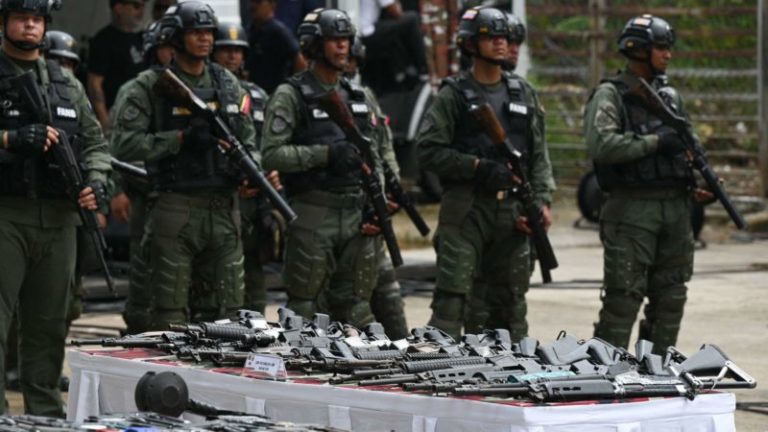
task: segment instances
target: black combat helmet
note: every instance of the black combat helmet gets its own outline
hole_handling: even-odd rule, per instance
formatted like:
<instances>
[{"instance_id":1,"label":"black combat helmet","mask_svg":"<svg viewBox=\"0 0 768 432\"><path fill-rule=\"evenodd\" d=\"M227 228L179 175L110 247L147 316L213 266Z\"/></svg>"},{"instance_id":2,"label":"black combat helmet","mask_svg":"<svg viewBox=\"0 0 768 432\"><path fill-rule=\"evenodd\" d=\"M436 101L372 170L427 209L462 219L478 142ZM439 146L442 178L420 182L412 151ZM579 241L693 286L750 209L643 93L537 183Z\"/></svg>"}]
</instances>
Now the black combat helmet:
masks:
<instances>
[{"instance_id":1,"label":"black combat helmet","mask_svg":"<svg viewBox=\"0 0 768 432\"><path fill-rule=\"evenodd\" d=\"M77 45L75 39L69 34L65 32L54 30L46 32L45 39L44 51L47 56L52 56L71 60L71 61L75 62L75 66L80 63L80 58L77 52Z\"/></svg>"},{"instance_id":2,"label":"black combat helmet","mask_svg":"<svg viewBox=\"0 0 768 432\"><path fill-rule=\"evenodd\" d=\"M223 47L228 46L239 47L246 50L250 47L245 34L245 31L241 25L237 23L229 23L221 22L217 28L215 38L214 47Z\"/></svg>"},{"instance_id":3,"label":"black combat helmet","mask_svg":"<svg viewBox=\"0 0 768 432\"><path fill-rule=\"evenodd\" d=\"M462 47L466 41L475 40L479 36L504 36L510 39L511 35L508 20L505 14L496 8L478 6L465 11L460 20L457 38L457 43Z\"/></svg>"},{"instance_id":4,"label":"black combat helmet","mask_svg":"<svg viewBox=\"0 0 768 432\"><path fill-rule=\"evenodd\" d=\"M297 32L301 49L305 56L316 61L321 54L321 43L323 39L328 38L349 37L351 46L356 32L354 27L349 17L345 12L335 9L326 9L318 8L306 15L298 28Z\"/></svg>"},{"instance_id":5,"label":"black combat helmet","mask_svg":"<svg viewBox=\"0 0 768 432\"><path fill-rule=\"evenodd\" d=\"M638 60L648 60L651 48L655 46L672 47L676 40L675 32L666 20L647 14L646 14L641 16L630 19L623 29L618 39L619 51L625 56L631 59Z\"/></svg>"},{"instance_id":6,"label":"black combat helmet","mask_svg":"<svg viewBox=\"0 0 768 432\"><path fill-rule=\"evenodd\" d=\"M19 50L31 51L43 47L44 40L37 44L28 42L18 41L9 38L6 32L8 15L12 12L31 13L45 17L47 23L51 22L51 12L61 8L62 0L0 0L0 11L3 17L3 39L6 40Z\"/></svg>"},{"instance_id":7,"label":"black combat helmet","mask_svg":"<svg viewBox=\"0 0 768 432\"><path fill-rule=\"evenodd\" d=\"M513 14L508 13L504 15L506 15L510 34L509 41L516 43L520 45L524 43L526 39L527 33L525 25L520 18Z\"/></svg>"},{"instance_id":8,"label":"black combat helmet","mask_svg":"<svg viewBox=\"0 0 768 432\"><path fill-rule=\"evenodd\" d=\"M160 33L161 37L173 44L175 48L184 51L183 36L185 30L206 29L216 30L218 23L214 12L210 5L195 0L191 0L169 7L160 22Z\"/></svg>"},{"instance_id":9,"label":"black combat helmet","mask_svg":"<svg viewBox=\"0 0 768 432\"><path fill-rule=\"evenodd\" d=\"M167 34L162 33L162 24L160 20L150 23L149 26L142 32L142 50L145 62L149 65L151 65L157 62L155 57L156 49L160 46L168 43Z\"/></svg>"},{"instance_id":10,"label":"black combat helmet","mask_svg":"<svg viewBox=\"0 0 768 432\"><path fill-rule=\"evenodd\" d=\"M366 48L359 36L356 36L350 48L350 57L356 61L357 61L358 68L362 68L364 64L366 56Z\"/></svg>"}]
</instances>

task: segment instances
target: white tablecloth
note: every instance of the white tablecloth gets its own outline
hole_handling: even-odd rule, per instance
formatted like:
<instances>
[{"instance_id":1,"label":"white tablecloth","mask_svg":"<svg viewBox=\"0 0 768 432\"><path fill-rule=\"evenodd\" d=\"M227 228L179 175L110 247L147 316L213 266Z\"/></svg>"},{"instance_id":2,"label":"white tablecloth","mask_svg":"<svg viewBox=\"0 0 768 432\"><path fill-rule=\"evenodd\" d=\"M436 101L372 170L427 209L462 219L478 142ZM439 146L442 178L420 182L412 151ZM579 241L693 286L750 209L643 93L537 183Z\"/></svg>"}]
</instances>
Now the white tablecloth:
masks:
<instances>
[{"instance_id":1,"label":"white tablecloth","mask_svg":"<svg viewBox=\"0 0 768 432\"><path fill-rule=\"evenodd\" d=\"M326 385L290 383L251 379L202 369L108 357L74 350L68 353L71 375L68 405L68 420L80 421L91 415L135 411L134 388L139 378L147 371L174 371L186 379L192 397L220 408L265 415L277 420L319 424L352 431L473 432L548 432L571 431L621 432L682 432L735 431L734 419L735 399L732 394L720 393L701 395L693 401L682 398L666 398L622 403L578 404L525 407L486 401L375 391Z\"/></svg>"}]
</instances>

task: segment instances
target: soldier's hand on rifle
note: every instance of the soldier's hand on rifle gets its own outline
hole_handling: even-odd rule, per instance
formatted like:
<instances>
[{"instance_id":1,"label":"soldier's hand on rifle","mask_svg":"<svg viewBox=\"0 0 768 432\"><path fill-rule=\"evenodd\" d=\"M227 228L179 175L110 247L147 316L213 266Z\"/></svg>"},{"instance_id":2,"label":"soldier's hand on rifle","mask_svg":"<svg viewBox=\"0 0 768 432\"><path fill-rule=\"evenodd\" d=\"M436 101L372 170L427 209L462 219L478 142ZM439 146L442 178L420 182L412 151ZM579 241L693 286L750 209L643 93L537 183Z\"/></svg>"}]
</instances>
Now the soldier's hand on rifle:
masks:
<instances>
[{"instance_id":1,"label":"soldier's hand on rifle","mask_svg":"<svg viewBox=\"0 0 768 432\"><path fill-rule=\"evenodd\" d=\"M714 203L717 200L714 194L708 190L703 188L695 188L693 192L693 197L696 202L700 204L707 205Z\"/></svg>"},{"instance_id":2,"label":"soldier's hand on rifle","mask_svg":"<svg viewBox=\"0 0 768 432\"><path fill-rule=\"evenodd\" d=\"M386 197L387 199L387 209L389 214L392 215L396 213L400 210L400 207L398 203L394 200L392 196L388 194Z\"/></svg>"},{"instance_id":3,"label":"soldier's hand on rifle","mask_svg":"<svg viewBox=\"0 0 768 432\"><path fill-rule=\"evenodd\" d=\"M513 175L509 168L503 164L489 159L479 159L476 163L475 178L478 183L487 190L495 192L501 190L508 189L514 186L514 180Z\"/></svg>"},{"instance_id":4,"label":"soldier's hand on rifle","mask_svg":"<svg viewBox=\"0 0 768 432\"><path fill-rule=\"evenodd\" d=\"M361 227L361 231L364 236L375 236L381 234L381 229L378 224L377 219L375 213L371 207L367 207L363 212Z\"/></svg>"},{"instance_id":5,"label":"soldier's hand on rifle","mask_svg":"<svg viewBox=\"0 0 768 432\"><path fill-rule=\"evenodd\" d=\"M256 197L262 190L258 187L251 187L248 179L245 179L239 187L239 193L240 197L245 199L252 198ZM279 191L283 189L279 176L278 172L273 170L266 175L266 178L269 182L272 187L277 191Z\"/></svg>"},{"instance_id":6,"label":"soldier's hand on rifle","mask_svg":"<svg viewBox=\"0 0 768 432\"><path fill-rule=\"evenodd\" d=\"M544 204L541 209L541 215L542 219L541 222L543 227L547 232L552 223L552 217L550 208ZM527 235L532 235L533 233L528 224L528 218L524 216L519 216L515 222L517 229L521 231Z\"/></svg>"},{"instance_id":7,"label":"soldier's hand on rifle","mask_svg":"<svg viewBox=\"0 0 768 432\"><path fill-rule=\"evenodd\" d=\"M328 169L333 173L339 175L344 175L359 168L362 164L362 160L356 147L347 141L342 140L333 143L329 146L328 153Z\"/></svg>"},{"instance_id":8,"label":"soldier's hand on rifle","mask_svg":"<svg viewBox=\"0 0 768 432\"><path fill-rule=\"evenodd\" d=\"M281 191L283 188L280 178L279 174L277 171L273 170L268 173L266 177L272 187L277 191Z\"/></svg>"},{"instance_id":9,"label":"soldier's hand on rifle","mask_svg":"<svg viewBox=\"0 0 768 432\"><path fill-rule=\"evenodd\" d=\"M25 156L35 156L44 153L57 143L59 134L55 128L41 124L31 124L15 129L6 131L3 135L3 147L9 151Z\"/></svg>"},{"instance_id":10,"label":"soldier's hand on rifle","mask_svg":"<svg viewBox=\"0 0 768 432\"><path fill-rule=\"evenodd\" d=\"M182 133L182 145L189 148L197 150L204 150L219 145L221 140L212 134L210 124L205 120L201 118L193 118L189 125Z\"/></svg>"},{"instance_id":11,"label":"soldier's hand on rifle","mask_svg":"<svg viewBox=\"0 0 768 432\"><path fill-rule=\"evenodd\" d=\"M658 130L658 139L657 152L664 155L670 156L674 156L686 150L686 146L676 131L670 127L664 126Z\"/></svg>"},{"instance_id":12,"label":"soldier's hand on rifle","mask_svg":"<svg viewBox=\"0 0 768 432\"><path fill-rule=\"evenodd\" d=\"M100 212L96 212L96 217L98 225L101 230L105 229L107 225L107 216Z\"/></svg>"}]
</instances>

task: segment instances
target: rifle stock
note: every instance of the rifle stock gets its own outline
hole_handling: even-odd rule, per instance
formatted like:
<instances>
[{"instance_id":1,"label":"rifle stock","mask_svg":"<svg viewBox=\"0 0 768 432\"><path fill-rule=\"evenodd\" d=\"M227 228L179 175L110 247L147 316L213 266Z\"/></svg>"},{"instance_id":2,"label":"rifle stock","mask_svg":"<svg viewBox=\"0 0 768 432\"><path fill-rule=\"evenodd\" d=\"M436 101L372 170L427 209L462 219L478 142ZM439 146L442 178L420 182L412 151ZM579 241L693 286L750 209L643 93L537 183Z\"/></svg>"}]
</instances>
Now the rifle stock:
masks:
<instances>
[{"instance_id":1,"label":"rifle stock","mask_svg":"<svg viewBox=\"0 0 768 432\"><path fill-rule=\"evenodd\" d=\"M78 204L79 194L86 186L78 161L72 150L67 134L58 128L59 136L59 142L51 147L50 151L64 179L65 187L76 206L85 231L92 243L110 293L116 294L114 282L108 267L104 253L107 249L107 244L98 222L95 212L83 208ZM46 125L51 125L51 117L50 108L43 95L32 72L29 71L11 79L16 82L15 88L20 92L22 98L38 116L38 121Z\"/></svg>"},{"instance_id":2,"label":"rifle stock","mask_svg":"<svg viewBox=\"0 0 768 432\"><path fill-rule=\"evenodd\" d=\"M258 186L277 210L284 216L289 223L295 220L297 215L278 191L274 189L265 176L262 169L249 153L221 116L201 99L170 69L166 67L161 74L156 86L158 93L183 106L190 110L196 115L205 119L218 130L223 140L230 144L225 148L220 145L220 150L246 175L253 185Z\"/></svg>"},{"instance_id":3,"label":"rifle stock","mask_svg":"<svg viewBox=\"0 0 768 432\"><path fill-rule=\"evenodd\" d=\"M509 140L506 133L490 105L486 103L479 106L473 107L469 112L478 123L483 131L500 150L510 165L518 183L518 194L523 205L528 224L532 232L531 236L539 263L544 283L551 282L550 271L558 267L557 260L543 224L541 208L536 204L532 187L526 173L526 167L523 166L521 153L517 151Z\"/></svg>"},{"instance_id":4,"label":"rifle stock","mask_svg":"<svg viewBox=\"0 0 768 432\"><path fill-rule=\"evenodd\" d=\"M682 139L688 149L687 154L691 165L700 172L709 189L722 205L738 229L743 230L747 228L747 222L733 204L728 194L720 182L718 177L710 165L701 147L694 138L688 120L674 112L661 98L657 92L642 78L638 77L636 85L631 85L628 94L658 118L666 125L674 129Z\"/></svg>"},{"instance_id":5,"label":"rifle stock","mask_svg":"<svg viewBox=\"0 0 768 432\"><path fill-rule=\"evenodd\" d=\"M402 187L390 165L384 160L382 160L382 166L384 174L386 189L391 195L394 200L400 207L404 209L406 213L422 236L427 236L431 230L418 211L410 197Z\"/></svg>"},{"instance_id":6,"label":"rifle stock","mask_svg":"<svg viewBox=\"0 0 768 432\"><path fill-rule=\"evenodd\" d=\"M390 255L391 261L394 267L399 267L403 262L399 246L393 229L385 195L377 175L374 170L373 142L363 135L355 123L354 118L337 91L332 90L319 97L318 101L320 108L328 114L331 120L335 122L342 130L349 141L357 147L363 157L362 171L363 175L363 186L370 199Z\"/></svg>"}]
</instances>

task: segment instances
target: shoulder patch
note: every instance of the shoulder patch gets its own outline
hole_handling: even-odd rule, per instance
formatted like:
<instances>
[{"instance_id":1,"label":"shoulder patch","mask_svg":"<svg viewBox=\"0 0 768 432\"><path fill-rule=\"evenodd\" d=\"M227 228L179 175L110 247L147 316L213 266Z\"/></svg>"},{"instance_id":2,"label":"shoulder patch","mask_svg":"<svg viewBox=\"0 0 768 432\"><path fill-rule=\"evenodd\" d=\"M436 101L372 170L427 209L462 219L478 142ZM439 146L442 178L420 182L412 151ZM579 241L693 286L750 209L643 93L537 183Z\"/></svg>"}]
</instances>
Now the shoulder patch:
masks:
<instances>
[{"instance_id":1,"label":"shoulder patch","mask_svg":"<svg viewBox=\"0 0 768 432\"><path fill-rule=\"evenodd\" d=\"M128 104L122 111L120 118L121 120L130 122L136 119L139 115L139 111L136 106L132 104Z\"/></svg>"}]
</instances>

